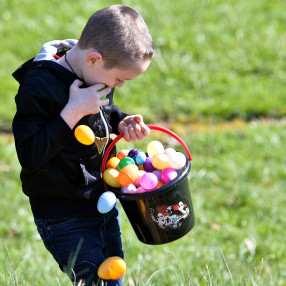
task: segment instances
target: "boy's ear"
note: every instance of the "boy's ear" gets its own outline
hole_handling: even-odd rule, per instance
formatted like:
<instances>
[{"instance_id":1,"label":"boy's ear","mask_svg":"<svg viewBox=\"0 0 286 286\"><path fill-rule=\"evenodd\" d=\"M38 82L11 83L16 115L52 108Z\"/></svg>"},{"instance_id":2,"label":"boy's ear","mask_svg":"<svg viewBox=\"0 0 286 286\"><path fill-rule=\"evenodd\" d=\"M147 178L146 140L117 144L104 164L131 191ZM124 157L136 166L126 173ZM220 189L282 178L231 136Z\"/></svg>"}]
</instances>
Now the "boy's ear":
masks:
<instances>
[{"instance_id":1,"label":"boy's ear","mask_svg":"<svg viewBox=\"0 0 286 286\"><path fill-rule=\"evenodd\" d=\"M86 65L89 67L93 66L96 62L102 60L102 55L98 52L92 52L88 53L88 54L86 58Z\"/></svg>"}]
</instances>

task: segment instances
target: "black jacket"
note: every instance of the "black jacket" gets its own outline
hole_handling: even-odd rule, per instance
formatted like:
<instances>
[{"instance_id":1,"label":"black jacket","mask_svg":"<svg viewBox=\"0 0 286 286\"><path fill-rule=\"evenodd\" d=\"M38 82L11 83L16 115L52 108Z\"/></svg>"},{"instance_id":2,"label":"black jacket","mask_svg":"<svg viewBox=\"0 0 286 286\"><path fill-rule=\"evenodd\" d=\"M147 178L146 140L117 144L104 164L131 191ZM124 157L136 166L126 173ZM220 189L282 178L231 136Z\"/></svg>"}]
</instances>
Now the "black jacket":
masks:
<instances>
[{"instance_id":1,"label":"black jacket","mask_svg":"<svg viewBox=\"0 0 286 286\"><path fill-rule=\"evenodd\" d=\"M87 146L80 143L74 138L74 133L60 116L61 111L67 103L69 98L69 88L77 76L53 61L40 61L34 62L30 60L13 73L20 85L18 92L15 98L17 109L13 122L13 130L18 158L22 168L20 177L21 177L23 192L29 197L32 210L35 218L60 218L90 216L99 215L96 205L99 197L104 190L100 172L102 157L98 152L95 144ZM127 115L119 108L113 104L113 89L109 95L109 105L101 108L103 114L110 132L117 134L118 123ZM106 136L103 122L99 113L83 117L76 125L85 124L92 128L97 138Z\"/></svg>"}]
</instances>

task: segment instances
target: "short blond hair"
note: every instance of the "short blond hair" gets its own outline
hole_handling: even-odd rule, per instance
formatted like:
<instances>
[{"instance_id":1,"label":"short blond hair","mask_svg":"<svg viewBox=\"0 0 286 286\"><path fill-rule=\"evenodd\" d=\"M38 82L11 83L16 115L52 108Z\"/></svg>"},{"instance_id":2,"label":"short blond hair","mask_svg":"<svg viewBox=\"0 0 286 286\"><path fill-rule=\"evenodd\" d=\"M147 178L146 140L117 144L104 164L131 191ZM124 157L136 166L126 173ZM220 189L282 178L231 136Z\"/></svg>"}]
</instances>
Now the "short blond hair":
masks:
<instances>
[{"instance_id":1,"label":"short blond hair","mask_svg":"<svg viewBox=\"0 0 286 286\"><path fill-rule=\"evenodd\" d=\"M83 49L87 49L91 48L95 49L102 54L106 69L107 68L121 67L122 68L127 67L131 64L144 60L149 60L151 61L154 55L153 41L146 24L141 15L134 9L126 6L118 5L114 5L102 9L94 13L89 19L81 34L78 44L79 48Z\"/></svg>"}]
</instances>

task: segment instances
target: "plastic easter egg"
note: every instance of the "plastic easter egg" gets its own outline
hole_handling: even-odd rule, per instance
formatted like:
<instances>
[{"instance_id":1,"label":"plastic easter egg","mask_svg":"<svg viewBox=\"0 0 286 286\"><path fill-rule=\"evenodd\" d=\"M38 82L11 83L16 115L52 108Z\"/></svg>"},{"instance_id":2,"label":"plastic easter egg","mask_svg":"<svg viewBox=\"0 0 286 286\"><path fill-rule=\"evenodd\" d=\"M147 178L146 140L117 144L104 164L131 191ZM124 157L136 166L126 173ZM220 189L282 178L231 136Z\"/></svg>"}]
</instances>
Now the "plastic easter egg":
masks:
<instances>
[{"instance_id":1,"label":"plastic easter egg","mask_svg":"<svg viewBox=\"0 0 286 286\"><path fill-rule=\"evenodd\" d=\"M108 212L115 206L116 202L116 197L113 192L107 191L100 196L100 197L97 204L97 208L100 213L104 214Z\"/></svg>"},{"instance_id":2,"label":"plastic easter egg","mask_svg":"<svg viewBox=\"0 0 286 286\"><path fill-rule=\"evenodd\" d=\"M121 186L118 181L118 177L119 173L116 169L112 168L108 168L110 169L106 169L103 174L103 179L105 183L112 187L116 188L120 188Z\"/></svg>"},{"instance_id":3,"label":"plastic easter egg","mask_svg":"<svg viewBox=\"0 0 286 286\"><path fill-rule=\"evenodd\" d=\"M129 150L125 149L123 149L119 151L117 155L117 157L121 160L126 157L127 157L127 156L129 152Z\"/></svg>"},{"instance_id":4,"label":"plastic easter egg","mask_svg":"<svg viewBox=\"0 0 286 286\"><path fill-rule=\"evenodd\" d=\"M165 149L163 153L165 154L170 158L176 154L176 150L172 148L169 148Z\"/></svg>"},{"instance_id":5,"label":"plastic easter egg","mask_svg":"<svg viewBox=\"0 0 286 286\"><path fill-rule=\"evenodd\" d=\"M146 160L146 155L142 150L138 149L133 149L128 153L128 157L132 158L135 162L138 165L142 165Z\"/></svg>"},{"instance_id":6,"label":"plastic easter egg","mask_svg":"<svg viewBox=\"0 0 286 286\"><path fill-rule=\"evenodd\" d=\"M186 157L183 153L179 152L175 152L177 153L175 154L170 158L169 159L169 163L170 167L174 168L175 169L180 169L184 167L186 163Z\"/></svg>"},{"instance_id":7,"label":"plastic easter egg","mask_svg":"<svg viewBox=\"0 0 286 286\"><path fill-rule=\"evenodd\" d=\"M158 179L158 181L161 181L161 170L156 170L158 169L155 170L151 173L155 174Z\"/></svg>"},{"instance_id":8,"label":"plastic easter egg","mask_svg":"<svg viewBox=\"0 0 286 286\"><path fill-rule=\"evenodd\" d=\"M116 280L120 278L125 274L126 270L126 264L124 260L121 257L113 256L108 258L99 266L98 271L98 277L105 280Z\"/></svg>"},{"instance_id":9,"label":"plastic easter egg","mask_svg":"<svg viewBox=\"0 0 286 286\"><path fill-rule=\"evenodd\" d=\"M134 184L137 188L138 187L141 185L140 183L142 176L147 172L143 170L139 170L138 173L138 175L135 181L134 180Z\"/></svg>"},{"instance_id":10,"label":"plastic easter egg","mask_svg":"<svg viewBox=\"0 0 286 286\"><path fill-rule=\"evenodd\" d=\"M140 181L141 186L146 190L151 190L155 188L158 182L158 180L155 174L147 172L148 173L145 173L142 177Z\"/></svg>"},{"instance_id":11,"label":"plastic easter egg","mask_svg":"<svg viewBox=\"0 0 286 286\"><path fill-rule=\"evenodd\" d=\"M118 168L117 167L118 171L119 171L126 166L131 164L135 165L135 161L131 158L130 157L126 157L122 159L121 159L119 163Z\"/></svg>"},{"instance_id":12,"label":"plastic easter egg","mask_svg":"<svg viewBox=\"0 0 286 286\"><path fill-rule=\"evenodd\" d=\"M109 159L106 164L106 168L109 169L107 168L112 168L117 169L118 165L119 165L120 159L116 157L113 157Z\"/></svg>"},{"instance_id":13,"label":"plastic easter egg","mask_svg":"<svg viewBox=\"0 0 286 286\"><path fill-rule=\"evenodd\" d=\"M134 164L129 164L121 169L117 178L118 182L123 186L126 186L134 182L136 179L138 175L138 167Z\"/></svg>"},{"instance_id":14,"label":"plastic easter egg","mask_svg":"<svg viewBox=\"0 0 286 286\"><path fill-rule=\"evenodd\" d=\"M163 153L158 154L154 155L152 162L153 167L159 170L162 170L171 166L169 164L169 159L167 155Z\"/></svg>"},{"instance_id":15,"label":"plastic easter egg","mask_svg":"<svg viewBox=\"0 0 286 286\"><path fill-rule=\"evenodd\" d=\"M143 163L142 165L138 165L138 169L140 170L144 170L144 168Z\"/></svg>"},{"instance_id":16,"label":"plastic easter egg","mask_svg":"<svg viewBox=\"0 0 286 286\"><path fill-rule=\"evenodd\" d=\"M163 170L161 176L162 178L162 182L165 184L169 183L171 181L177 177L177 171L175 169L168 167L170 168L167 168Z\"/></svg>"},{"instance_id":17,"label":"plastic easter egg","mask_svg":"<svg viewBox=\"0 0 286 286\"><path fill-rule=\"evenodd\" d=\"M151 141L147 146L147 152L149 157L153 157L155 155L159 153L163 153L164 149L164 148L161 142L154 140L156 141Z\"/></svg>"},{"instance_id":18,"label":"plastic easter egg","mask_svg":"<svg viewBox=\"0 0 286 286\"><path fill-rule=\"evenodd\" d=\"M139 188L138 186L136 193L144 193L149 191L145 189L144 189L141 185Z\"/></svg>"},{"instance_id":19,"label":"plastic easter egg","mask_svg":"<svg viewBox=\"0 0 286 286\"><path fill-rule=\"evenodd\" d=\"M146 172L151 172L155 170L154 166L152 164L153 158L151 157L147 157L145 163L144 161L143 167Z\"/></svg>"},{"instance_id":20,"label":"plastic easter egg","mask_svg":"<svg viewBox=\"0 0 286 286\"><path fill-rule=\"evenodd\" d=\"M135 185L136 184L130 184L126 186L122 186L121 189L122 193L126 194L130 194L134 193L132 194L136 193L137 189Z\"/></svg>"},{"instance_id":21,"label":"plastic easter egg","mask_svg":"<svg viewBox=\"0 0 286 286\"><path fill-rule=\"evenodd\" d=\"M82 144L86 145L90 145L94 143L95 137L94 133L91 129L91 128L86 125L80 125L78 126L77 126L74 132L76 139Z\"/></svg>"},{"instance_id":22,"label":"plastic easter egg","mask_svg":"<svg viewBox=\"0 0 286 286\"><path fill-rule=\"evenodd\" d=\"M161 181L158 181L158 183L155 188L156 189L157 189L163 186L165 184Z\"/></svg>"}]
</instances>

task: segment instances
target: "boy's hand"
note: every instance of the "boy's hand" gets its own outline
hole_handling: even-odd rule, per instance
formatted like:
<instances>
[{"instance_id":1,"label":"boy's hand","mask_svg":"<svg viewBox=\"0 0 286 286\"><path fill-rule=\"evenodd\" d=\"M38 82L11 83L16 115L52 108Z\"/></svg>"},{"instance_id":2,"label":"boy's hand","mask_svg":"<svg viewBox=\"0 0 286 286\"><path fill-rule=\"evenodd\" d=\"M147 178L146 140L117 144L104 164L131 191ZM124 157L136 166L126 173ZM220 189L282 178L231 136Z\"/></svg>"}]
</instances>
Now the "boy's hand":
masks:
<instances>
[{"instance_id":1,"label":"boy's hand","mask_svg":"<svg viewBox=\"0 0 286 286\"><path fill-rule=\"evenodd\" d=\"M147 136L150 134L150 130L148 126L144 123L142 115L136 114L138 115L133 115L125 117L119 124L118 126L118 130L120 133L124 133L124 139L128 142L140 140L142 140Z\"/></svg>"},{"instance_id":2,"label":"boy's hand","mask_svg":"<svg viewBox=\"0 0 286 286\"><path fill-rule=\"evenodd\" d=\"M105 99L101 100L101 97L105 96L109 94L112 88L105 88L105 84L98 84L84 88L79 88L83 83L79 80L75 80L70 87L70 93L69 100L67 104L62 111L61 114L62 117L69 126L72 129L81 118L87 115L91 114L95 114L99 112L101 106L109 105L109 99Z\"/></svg>"}]
</instances>

